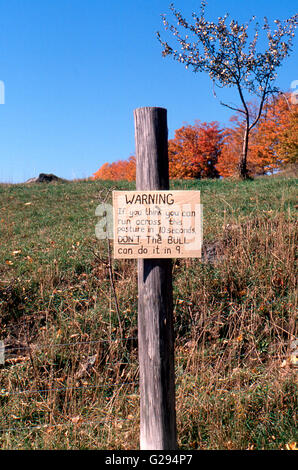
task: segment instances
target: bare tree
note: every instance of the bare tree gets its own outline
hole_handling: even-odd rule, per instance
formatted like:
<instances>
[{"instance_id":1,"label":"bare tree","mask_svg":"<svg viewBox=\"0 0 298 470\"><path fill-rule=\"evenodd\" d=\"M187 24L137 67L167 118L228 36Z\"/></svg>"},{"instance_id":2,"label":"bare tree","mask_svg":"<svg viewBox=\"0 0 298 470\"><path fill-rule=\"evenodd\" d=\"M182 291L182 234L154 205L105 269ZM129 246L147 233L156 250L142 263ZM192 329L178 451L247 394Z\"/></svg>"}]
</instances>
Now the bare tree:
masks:
<instances>
[{"instance_id":1,"label":"bare tree","mask_svg":"<svg viewBox=\"0 0 298 470\"><path fill-rule=\"evenodd\" d=\"M236 87L240 101L240 105L233 105L221 102L221 104L243 115L244 124L243 146L239 161L239 176L244 179L248 178L247 159L250 132L256 125L261 117L265 102L270 95L280 92L273 83L277 75L277 69L281 66L284 59L290 54L298 21L298 14L284 21L274 20L275 25L273 29L269 26L268 18L264 18L262 26L257 22L255 16L243 25L232 19L228 22L229 14L218 18L217 22L207 21L205 14L206 1L202 1L199 15L192 13L193 22L188 22L172 4L170 8L177 21L177 26L169 24L165 15L162 15L165 29L170 31L178 42L178 50L171 47L167 41L163 41L158 31L157 36L163 47L162 56L172 55L174 59L188 67L191 67L194 72L207 72L215 85L221 88L226 87ZM257 99L257 112L252 114L248 105L247 93ZM257 50L261 31L267 36L267 45L265 51ZM253 33L249 35L249 28L253 23Z\"/></svg>"}]
</instances>

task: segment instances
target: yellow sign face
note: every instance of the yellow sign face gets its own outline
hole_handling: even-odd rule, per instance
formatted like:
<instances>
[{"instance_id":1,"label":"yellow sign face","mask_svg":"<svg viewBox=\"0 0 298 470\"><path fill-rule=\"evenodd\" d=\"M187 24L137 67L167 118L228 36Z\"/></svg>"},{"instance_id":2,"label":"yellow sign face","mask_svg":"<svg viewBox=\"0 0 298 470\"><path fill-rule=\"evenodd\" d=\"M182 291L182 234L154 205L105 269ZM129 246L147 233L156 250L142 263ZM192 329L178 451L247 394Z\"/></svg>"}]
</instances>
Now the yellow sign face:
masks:
<instances>
[{"instance_id":1,"label":"yellow sign face","mask_svg":"<svg viewBox=\"0 0 298 470\"><path fill-rule=\"evenodd\" d=\"M200 191L113 191L114 242L114 258L118 259L129 258L178 258L201 257L202 235L202 207L200 203Z\"/></svg>"}]
</instances>

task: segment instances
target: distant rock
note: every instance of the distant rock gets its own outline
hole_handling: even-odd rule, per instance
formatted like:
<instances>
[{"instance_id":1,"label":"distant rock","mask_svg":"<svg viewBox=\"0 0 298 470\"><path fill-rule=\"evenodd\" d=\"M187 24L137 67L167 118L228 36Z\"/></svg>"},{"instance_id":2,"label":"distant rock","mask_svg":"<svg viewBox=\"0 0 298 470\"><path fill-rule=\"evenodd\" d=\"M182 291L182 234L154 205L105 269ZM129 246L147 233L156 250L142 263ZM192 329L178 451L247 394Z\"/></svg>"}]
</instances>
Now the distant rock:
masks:
<instances>
[{"instance_id":1,"label":"distant rock","mask_svg":"<svg viewBox=\"0 0 298 470\"><path fill-rule=\"evenodd\" d=\"M53 174L50 174L40 173L38 177L32 178L26 181L26 184L31 183L41 183L58 182L67 181L65 180L60 178Z\"/></svg>"}]
</instances>

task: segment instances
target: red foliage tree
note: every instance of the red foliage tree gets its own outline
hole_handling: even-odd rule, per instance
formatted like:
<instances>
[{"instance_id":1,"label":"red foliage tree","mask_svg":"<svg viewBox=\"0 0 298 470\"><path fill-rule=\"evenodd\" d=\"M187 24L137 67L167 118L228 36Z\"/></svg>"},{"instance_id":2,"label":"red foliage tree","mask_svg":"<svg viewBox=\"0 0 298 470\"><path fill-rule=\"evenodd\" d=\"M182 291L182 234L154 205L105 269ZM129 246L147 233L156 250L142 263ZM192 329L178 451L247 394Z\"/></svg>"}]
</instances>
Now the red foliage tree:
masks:
<instances>
[{"instance_id":1,"label":"red foliage tree","mask_svg":"<svg viewBox=\"0 0 298 470\"><path fill-rule=\"evenodd\" d=\"M136 163L135 156L130 156L128 160L120 160L116 162L110 163L106 163L101 166L98 171L93 174L93 179L111 180L115 181L124 180L132 181L135 180L136 170Z\"/></svg>"},{"instance_id":2,"label":"red foliage tree","mask_svg":"<svg viewBox=\"0 0 298 470\"><path fill-rule=\"evenodd\" d=\"M272 98L265 104L264 113L258 124L252 132L249 144L248 153L248 170L251 175L261 175L279 170L288 164L297 162L298 150L298 112L297 105L292 103L289 94L281 94L277 97ZM223 148L218 163L216 167L222 177L237 176L237 163L242 146L242 139L244 124L239 113L231 117L231 121L235 123L233 127L225 130Z\"/></svg>"},{"instance_id":3,"label":"red foliage tree","mask_svg":"<svg viewBox=\"0 0 298 470\"><path fill-rule=\"evenodd\" d=\"M237 176L239 169L239 159L243 146L243 135L245 124L239 111L237 114L231 117L232 127L222 130L217 122L208 123L196 121L194 125L186 125L175 131L174 139L169 140L169 171L171 179L210 178L221 176L226 177ZM280 169L289 163L296 163L298 155L298 108L297 104L292 103L290 93L271 98L265 105L263 115L252 131L249 144L247 169L250 175L260 175ZM127 160L120 160L111 164L106 163L93 175L93 179L114 180L126 180L131 181L135 180L136 170L136 158L132 156ZM250 114L258 112L250 103Z\"/></svg>"},{"instance_id":4,"label":"red foliage tree","mask_svg":"<svg viewBox=\"0 0 298 470\"><path fill-rule=\"evenodd\" d=\"M251 152L253 157L259 165L269 171L276 169L280 169L291 163L296 163L298 156L298 106L292 102L290 94L281 94L277 97L273 97L266 105L265 109L265 113L258 126L251 147Z\"/></svg>"},{"instance_id":5,"label":"red foliage tree","mask_svg":"<svg viewBox=\"0 0 298 470\"><path fill-rule=\"evenodd\" d=\"M175 135L174 139L169 140L169 168L170 178L177 179L200 178L213 178L219 176L216 166L221 149L223 138L223 134L217 122L203 123L196 121L194 125L186 125L175 131Z\"/></svg>"}]
</instances>

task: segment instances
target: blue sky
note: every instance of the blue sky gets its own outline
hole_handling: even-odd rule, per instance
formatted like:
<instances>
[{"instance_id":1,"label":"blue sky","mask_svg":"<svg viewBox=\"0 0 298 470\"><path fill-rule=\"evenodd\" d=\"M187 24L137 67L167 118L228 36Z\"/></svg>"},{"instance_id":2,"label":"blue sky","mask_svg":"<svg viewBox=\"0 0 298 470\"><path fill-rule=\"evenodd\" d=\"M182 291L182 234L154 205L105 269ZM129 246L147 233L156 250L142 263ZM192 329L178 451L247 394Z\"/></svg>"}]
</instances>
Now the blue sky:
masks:
<instances>
[{"instance_id":1,"label":"blue sky","mask_svg":"<svg viewBox=\"0 0 298 470\"><path fill-rule=\"evenodd\" d=\"M169 136L173 137L174 131L186 122L193 123L196 118L205 121L217 120L223 125L228 124L231 112L225 108L213 97L211 83L207 74L194 74L170 58L161 58L161 47L155 36L156 30L164 31L160 15L169 12L169 0L23 0L0 0L0 79L5 85L5 104L0 106L0 182L21 182L42 172L52 172L61 177L71 179L91 176L103 163L127 158L135 151L134 138L133 109L143 106L160 106L168 109ZM210 20L229 12L232 18L244 21L254 14L261 20L265 14L270 19L284 19L295 14L295 1L265 0L252 0L245 2L238 0L209 0L207 10ZM295 39L294 50L291 56L280 70L276 85L288 91L292 81L298 79L297 62L297 39ZM199 10L200 1L190 0L175 0L175 6L187 15ZM236 102L236 93L229 89L219 96Z\"/></svg>"}]
</instances>

